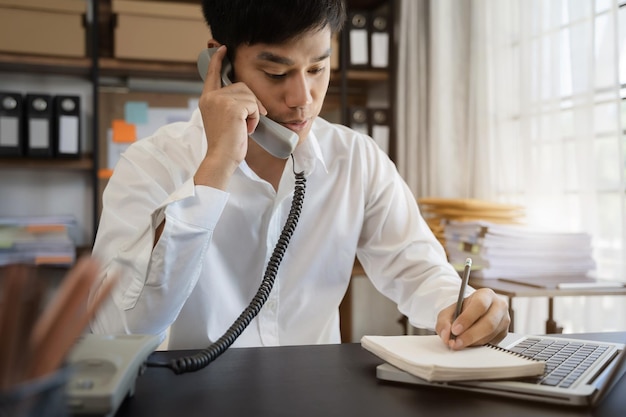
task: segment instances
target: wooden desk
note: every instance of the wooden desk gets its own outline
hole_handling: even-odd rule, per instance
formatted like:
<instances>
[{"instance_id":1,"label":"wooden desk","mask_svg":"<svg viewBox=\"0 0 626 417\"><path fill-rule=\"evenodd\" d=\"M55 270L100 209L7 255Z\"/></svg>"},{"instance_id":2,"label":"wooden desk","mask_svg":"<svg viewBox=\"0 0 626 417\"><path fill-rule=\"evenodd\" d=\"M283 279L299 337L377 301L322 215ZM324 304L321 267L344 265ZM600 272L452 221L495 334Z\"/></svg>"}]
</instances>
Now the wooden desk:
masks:
<instances>
[{"instance_id":1,"label":"wooden desk","mask_svg":"<svg viewBox=\"0 0 626 417\"><path fill-rule=\"evenodd\" d=\"M419 416L458 417L512 416L521 417L596 417L623 416L626 408L626 375L596 409L566 407L465 392L382 382L376 379L375 368L382 361L362 348L359 344L339 344L335 345L294 346L256 348L231 348L206 368L193 373L177 375L167 368L149 368L137 379L134 397L125 401L117 412L116 417L226 416L233 417L282 417L347 417ZM626 333L576 335L581 338L619 342L626 341ZM151 359L161 361L179 357L192 351L155 352Z\"/></svg>"},{"instance_id":2,"label":"wooden desk","mask_svg":"<svg viewBox=\"0 0 626 417\"><path fill-rule=\"evenodd\" d=\"M562 333L562 327L559 327L554 319L553 313L554 307L554 298L562 296L607 296L626 295L626 287L600 288L561 289L554 287L549 287L541 288L536 286L526 285L504 281L497 279L470 278L469 284L475 288L490 288L498 294L508 297L509 305L509 310L511 317L510 331L514 332L514 312L512 306L513 297L548 297L548 317L546 321L546 334Z\"/></svg>"}]
</instances>

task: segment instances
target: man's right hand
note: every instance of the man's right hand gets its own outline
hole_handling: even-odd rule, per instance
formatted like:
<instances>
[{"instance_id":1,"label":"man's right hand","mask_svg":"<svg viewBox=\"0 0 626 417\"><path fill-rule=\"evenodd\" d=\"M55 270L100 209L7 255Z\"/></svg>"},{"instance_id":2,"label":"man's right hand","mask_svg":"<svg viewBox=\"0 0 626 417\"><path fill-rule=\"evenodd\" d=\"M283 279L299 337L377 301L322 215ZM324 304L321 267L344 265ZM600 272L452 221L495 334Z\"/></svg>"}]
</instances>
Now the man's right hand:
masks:
<instances>
[{"instance_id":1,"label":"man's right hand","mask_svg":"<svg viewBox=\"0 0 626 417\"><path fill-rule=\"evenodd\" d=\"M207 143L207 152L194 177L195 185L205 185L220 189L225 189L232 174L246 156L248 143L248 136L256 128L261 114L268 113L249 88L244 83L235 83L222 88L221 79L222 63L226 54L226 46L221 46L213 55L209 63L202 93L199 102Z\"/></svg>"}]
</instances>

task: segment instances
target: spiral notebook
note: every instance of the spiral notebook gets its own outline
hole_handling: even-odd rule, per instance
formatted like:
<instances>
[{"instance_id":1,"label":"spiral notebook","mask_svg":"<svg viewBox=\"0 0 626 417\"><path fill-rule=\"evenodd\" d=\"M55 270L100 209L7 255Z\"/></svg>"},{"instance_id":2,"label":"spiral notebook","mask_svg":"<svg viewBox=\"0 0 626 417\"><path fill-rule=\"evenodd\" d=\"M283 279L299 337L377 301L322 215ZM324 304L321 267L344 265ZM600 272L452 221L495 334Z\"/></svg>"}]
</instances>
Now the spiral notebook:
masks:
<instances>
[{"instance_id":1,"label":"spiral notebook","mask_svg":"<svg viewBox=\"0 0 626 417\"><path fill-rule=\"evenodd\" d=\"M413 375L432 382L479 380L508 379L542 375L545 368L545 362L537 359L532 359L494 345L487 345L455 351L448 348L437 335L431 336L364 336L361 341L363 347L390 364Z\"/></svg>"},{"instance_id":2,"label":"spiral notebook","mask_svg":"<svg viewBox=\"0 0 626 417\"><path fill-rule=\"evenodd\" d=\"M364 336L361 342L363 347L381 358L385 363L377 366L376 375L380 380L461 390L550 403L584 406L593 406L599 403L626 371L626 352L622 343L598 342L567 337L529 336L514 333L509 335L495 347L466 348L460 351L450 351L437 336ZM542 372L533 376L522 376L538 372L542 368Z\"/></svg>"}]
</instances>

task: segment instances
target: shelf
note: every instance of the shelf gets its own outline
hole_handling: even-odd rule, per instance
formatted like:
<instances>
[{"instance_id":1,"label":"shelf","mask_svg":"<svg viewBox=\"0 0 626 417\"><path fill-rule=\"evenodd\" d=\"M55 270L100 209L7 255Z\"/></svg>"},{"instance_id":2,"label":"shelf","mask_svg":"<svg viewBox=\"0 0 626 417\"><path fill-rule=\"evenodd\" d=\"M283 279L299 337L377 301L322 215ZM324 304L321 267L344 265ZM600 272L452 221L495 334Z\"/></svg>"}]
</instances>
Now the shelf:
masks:
<instances>
[{"instance_id":1,"label":"shelf","mask_svg":"<svg viewBox=\"0 0 626 417\"><path fill-rule=\"evenodd\" d=\"M376 70L347 70L347 79L355 81L384 81L388 80L389 76L388 72L384 71Z\"/></svg>"},{"instance_id":2,"label":"shelf","mask_svg":"<svg viewBox=\"0 0 626 417\"><path fill-rule=\"evenodd\" d=\"M0 70L15 72L41 73L63 75L74 75L89 76L91 68L91 61L89 57L79 58L48 56L22 55L16 54L0 53Z\"/></svg>"},{"instance_id":3,"label":"shelf","mask_svg":"<svg viewBox=\"0 0 626 417\"><path fill-rule=\"evenodd\" d=\"M179 79L198 81L200 80L195 62L194 63L129 60L111 58L99 58L99 70L101 75L106 76L141 77L156 78ZM387 80L389 75L386 71L374 70L348 70L347 74L348 80L361 81L383 81ZM333 70L331 77L332 81L337 83L340 78L340 74L338 70Z\"/></svg>"},{"instance_id":4,"label":"shelf","mask_svg":"<svg viewBox=\"0 0 626 417\"><path fill-rule=\"evenodd\" d=\"M194 63L169 62L124 60L112 58L99 58L99 70L101 75L106 76L140 77L157 78L163 78L181 80L181 79L199 81L199 77L196 64Z\"/></svg>"},{"instance_id":5,"label":"shelf","mask_svg":"<svg viewBox=\"0 0 626 417\"><path fill-rule=\"evenodd\" d=\"M101 75L106 76L141 77L199 81L196 63L126 60L111 58L99 58L99 70ZM0 70L4 71L88 76L92 66L91 58L79 58L48 56L24 55L6 53L0 53ZM388 73L384 71L372 70L348 70L347 74L348 80L359 81L384 81L388 79ZM341 77L338 70L334 70L331 77L335 81Z\"/></svg>"},{"instance_id":6,"label":"shelf","mask_svg":"<svg viewBox=\"0 0 626 417\"><path fill-rule=\"evenodd\" d=\"M23 158L0 158L0 169L40 169L73 170L82 170L87 171L93 169L93 159L89 156L85 156L78 159L47 159Z\"/></svg>"}]
</instances>

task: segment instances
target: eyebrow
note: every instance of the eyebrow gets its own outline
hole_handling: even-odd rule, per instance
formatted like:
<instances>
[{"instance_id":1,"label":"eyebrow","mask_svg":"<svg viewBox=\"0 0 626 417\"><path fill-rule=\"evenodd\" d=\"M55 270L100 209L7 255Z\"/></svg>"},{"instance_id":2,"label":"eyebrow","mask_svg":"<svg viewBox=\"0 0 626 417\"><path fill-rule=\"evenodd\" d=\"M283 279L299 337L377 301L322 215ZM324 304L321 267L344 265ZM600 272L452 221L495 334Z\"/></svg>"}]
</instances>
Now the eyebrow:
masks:
<instances>
[{"instance_id":1,"label":"eyebrow","mask_svg":"<svg viewBox=\"0 0 626 417\"><path fill-rule=\"evenodd\" d=\"M286 57L274 54L270 52L261 52L257 55L257 59L283 65L290 66L294 64L294 61ZM328 58L331 54L331 50L330 48L321 55L317 57L312 59L311 62L319 62L324 60Z\"/></svg>"}]
</instances>

